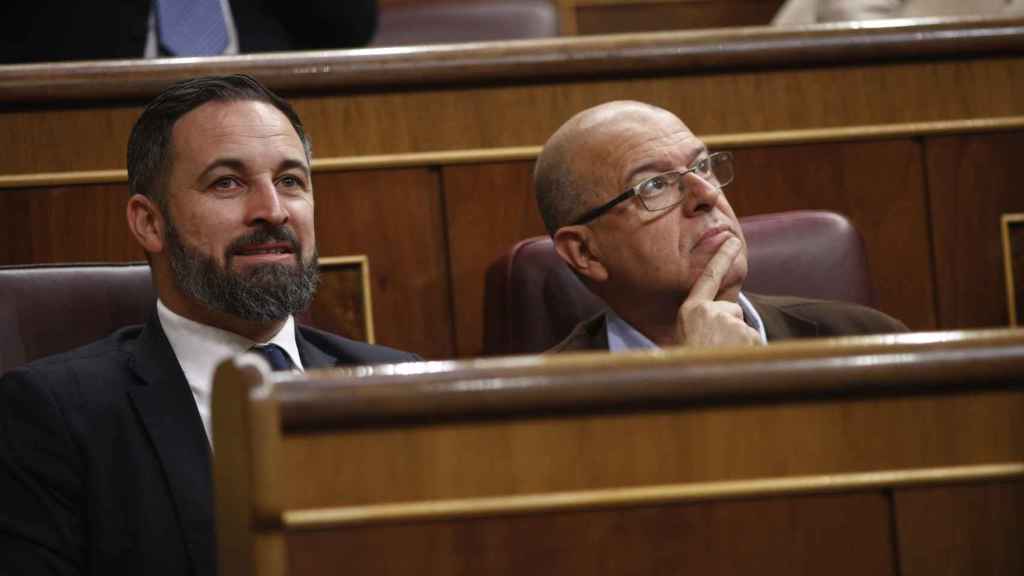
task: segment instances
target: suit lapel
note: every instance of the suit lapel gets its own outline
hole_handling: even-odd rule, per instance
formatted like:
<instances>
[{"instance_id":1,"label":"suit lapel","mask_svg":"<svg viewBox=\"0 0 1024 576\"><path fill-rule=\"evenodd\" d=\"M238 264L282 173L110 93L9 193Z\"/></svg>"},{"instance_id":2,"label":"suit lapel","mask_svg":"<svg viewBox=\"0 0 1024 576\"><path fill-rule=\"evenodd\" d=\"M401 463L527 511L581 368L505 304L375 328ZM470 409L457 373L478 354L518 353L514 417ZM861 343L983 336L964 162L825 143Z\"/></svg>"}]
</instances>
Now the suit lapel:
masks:
<instances>
[{"instance_id":1,"label":"suit lapel","mask_svg":"<svg viewBox=\"0 0 1024 576\"><path fill-rule=\"evenodd\" d=\"M131 399L161 463L177 511L180 526L197 575L213 574L215 566L213 502L210 449L193 396L178 362L154 312L131 350L130 367L140 379L140 383L130 389Z\"/></svg>"},{"instance_id":2,"label":"suit lapel","mask_svg":"<svg viewBox=\"0 0 1024 576\"><path fill-rule=\"evenodd\" d=\"M818 336L819 332L817 323L793 313L773 303L769 297L744 292L744 294L754 307L763 322L766 335L769 341L797 338L812 338Z\"/></svg>"},{"instance_id":3,"label":"suit lapel","mask_svg":"<svg viewBox=\"0 0 1024 576\"><path fill-rule=\"evenodd\" d=\"M296 342L304 369L327 368L337 366L339 359L326 353L306 339L296 323L295 333L296 335Z\"/></svg>"}]
</instances>

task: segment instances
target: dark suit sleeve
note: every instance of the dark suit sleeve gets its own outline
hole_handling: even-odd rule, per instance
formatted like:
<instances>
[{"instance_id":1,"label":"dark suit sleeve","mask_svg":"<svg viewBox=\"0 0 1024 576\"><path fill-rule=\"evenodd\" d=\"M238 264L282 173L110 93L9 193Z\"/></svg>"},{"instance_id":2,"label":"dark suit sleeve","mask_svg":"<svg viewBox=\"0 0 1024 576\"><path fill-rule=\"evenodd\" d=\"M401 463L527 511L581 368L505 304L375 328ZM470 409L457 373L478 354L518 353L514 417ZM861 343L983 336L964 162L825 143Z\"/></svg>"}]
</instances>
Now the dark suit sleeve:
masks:
<instances>
[{"instance_id":1,"label":"dark suit sleeve","mask_svg":"<svg viewBox=\"0 0 1024 576\"><path fill-rule=\"evenodd\" d=\"M377 0L272 0L274 13L283 28L288 32L294 49L335 49L364 46L373 38L377 23Z\"/></svg>"},{"instance_id":2,"label":"dark suit sleeve","mask_svg":"<svg viewBox=\"0 0 1024 576\"><path fill-rule=\"evenodd\" d=\"M80 501L82 492L81 456L75 446L59 405L45 385L55 373L51 370L40 371L17 370L0 379L0 551L0 574L80 574L85 551Z\"/></svg>"}]
</instances>

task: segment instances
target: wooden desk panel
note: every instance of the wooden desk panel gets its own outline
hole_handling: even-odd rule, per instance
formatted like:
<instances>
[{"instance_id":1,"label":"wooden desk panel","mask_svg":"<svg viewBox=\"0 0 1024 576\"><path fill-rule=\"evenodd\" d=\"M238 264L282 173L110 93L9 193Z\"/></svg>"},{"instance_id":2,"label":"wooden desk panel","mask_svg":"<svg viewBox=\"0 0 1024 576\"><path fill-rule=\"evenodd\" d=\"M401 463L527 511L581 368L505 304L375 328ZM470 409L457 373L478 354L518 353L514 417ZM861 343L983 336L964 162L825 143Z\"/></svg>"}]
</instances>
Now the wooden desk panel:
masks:
<instances>
[{"instance_id":1,"label":"wooden desk panel","mask_svg":"<svg viewBox=\"0 0 1024 576\"><path fill-rule=\"evenodd\" d=\"M330 532L288 532L289 573L302 575L335 574L340 565L354 573L393 575L423 574L427 575L478 574L518 576L528 574L586 574L647 575L679 573L680 569L692 574L835 575L894 575L887 499L880 493L710 503L615 510L587 511L369 526Z\"/></svg>"},{"instance_id":2,"label":"wooden desk panel","mask_svg":"<svg viewBox=\"0 0 1024 576\"><path fill-rule=\"evenodd\" d=\"M533 190L533 161L446 166L442 172L445 189L445 203L452 276L453 318L456 327L456 350L459 357L479 356L483 351L484 331L484 279L487 266L498 258L518 240L546 233L537 208Z\"/></svg>"},{"instance_id":3,"label":"wooden desk panel","mask_svg":"<svg viewBox=\"0 0 1024 576\"><path fill-rule=\"evenodd\" d=\"M940 325L971 327L1008 325L1009 319L1003 266L1000 221L1002 213L1024 212L1024 194L1021 189L1021 151L1024 147L1024 132L1002 134L955 136L927 140L925 149L932 224L936 285L941 288L938 292L937 308Z\"/></svg>"},{"instance_id":4,"label":"wooden desk panel","mask_svg":"<svg viewBox=\"0 0 1024 576\"><path fill-rule=\"evenodd\" d=\"M32 188L0 189L0 228L4 231L5 241L0 242L0 265L85 262L124 262L144 260L145 255L132 236L128 228L125 215L128 192L126 183L79 185Z\"/></svg>"},{"instance_id":5,"label":"wooden desk panel","mask_svg":"<svg viewBox=\"0 0 1024 576\"><path fill-rule=\"evenodd\" d=\"M369 261L377 341L382 344L414 352L432 358L453 356L454 352L443 214L439 184L436 172L424 168L388 171L318 172L315 177L317 239L321 257L354 253L367 254Z\"/></svg>"},{"instance_id":6,"label":"wooden desk panel","mask_svg":"<svg viewBox=\"0 0 1024 576\"><path fill-rule=\"evenodd\" d=\"M901 573L907 576L935 576L969 574L1024 574L1024 550L1020 536L1024 531L1024 481L976 485L963 485L896 490L894 498L896 526L899 543Z\"/></svg>"}]
</instances>

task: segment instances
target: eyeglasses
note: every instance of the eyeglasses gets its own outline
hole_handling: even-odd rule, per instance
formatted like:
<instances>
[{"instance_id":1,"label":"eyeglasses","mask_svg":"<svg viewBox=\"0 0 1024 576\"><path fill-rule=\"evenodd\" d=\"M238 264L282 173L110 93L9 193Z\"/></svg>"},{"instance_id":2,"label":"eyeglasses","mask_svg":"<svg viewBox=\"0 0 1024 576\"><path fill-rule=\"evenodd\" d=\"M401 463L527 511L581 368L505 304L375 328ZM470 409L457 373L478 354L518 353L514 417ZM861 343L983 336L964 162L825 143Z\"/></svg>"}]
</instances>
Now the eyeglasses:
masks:
<instances>
[{"instance_id":1,"label":"eyeglasses","mask_svg":"<svg viewBox=\"0 0 1024 576\"><path fill-rule=\"evenodd\" d=\"M644 180L606 203L590 210L574 221L569 225L579 225L588 223L609 211L619 204L635 196L639 199L644 208L649 211L659 211L668 209L682 203L691 193L693 181L686 179L686 175L693 175L700 179L701 184L711 186L718 190L728 185L734 179L733 158L731 152L718 152L702 158L688 168L669 171Z\"/></svg>"}]
</instances>

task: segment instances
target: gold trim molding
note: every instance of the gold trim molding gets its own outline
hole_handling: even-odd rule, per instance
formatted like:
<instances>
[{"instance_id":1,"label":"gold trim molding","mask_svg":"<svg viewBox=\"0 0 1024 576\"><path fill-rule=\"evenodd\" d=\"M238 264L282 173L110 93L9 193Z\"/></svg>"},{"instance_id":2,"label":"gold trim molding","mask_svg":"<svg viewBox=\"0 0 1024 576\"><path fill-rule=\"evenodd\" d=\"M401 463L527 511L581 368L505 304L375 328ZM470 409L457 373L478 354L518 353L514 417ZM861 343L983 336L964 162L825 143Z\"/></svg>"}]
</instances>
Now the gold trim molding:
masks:
<instances>
[{"instance_id":1,"label":"gold trim molding","mask_svg":"<svg viewBox=\"0 0 1024 576\"><path fill-rule=\"evenodd\" d=\"M321 271L336 267L344 267L354 265L359 265L363 294L363 315L365 324L364 328L366 337L366 343L375 344L375 338L370 273L368 255L351 255L349 256L321 257L317 261Z\"/></svg>"},{"instance_id":2,"label":"gold trim molding","mask_svg":"<svg viewBox=\"0 0 1024 576\"><path fill-rule=\"evenodd\" d=\"M995 481L1024 478L1024 461L996 464L935 468L743 480L539 494L341 507L285 511L282 516L286 530L317 530L331 527L417 521L431 521L531 513L671 504L771 496L804 495L983 481Z\"/></svg>"},{"instance_id":3,"label":"gold trim molding","mask_svg":"<svg viewBox=\"0 0 1024 576\"><path fill-rule=\"evenodd\" d=\"M709 135L703 139L710 148L744 148L832 142L844 142L973 134L1019 130L1024 129L1024 116L1005 117L822 128ZM534 160L542 149L538 146L488 148L313 159L313 172L335 172L397 168L413 168L434 166ZM127 182L127 170L94 170L45 173L0 175L0 189L102 184L122 184Z\"/></svg>"}]
</instances>

